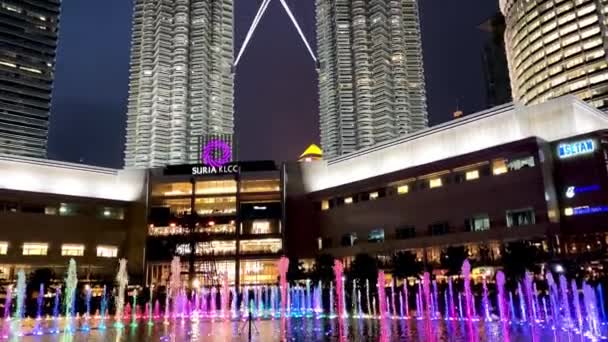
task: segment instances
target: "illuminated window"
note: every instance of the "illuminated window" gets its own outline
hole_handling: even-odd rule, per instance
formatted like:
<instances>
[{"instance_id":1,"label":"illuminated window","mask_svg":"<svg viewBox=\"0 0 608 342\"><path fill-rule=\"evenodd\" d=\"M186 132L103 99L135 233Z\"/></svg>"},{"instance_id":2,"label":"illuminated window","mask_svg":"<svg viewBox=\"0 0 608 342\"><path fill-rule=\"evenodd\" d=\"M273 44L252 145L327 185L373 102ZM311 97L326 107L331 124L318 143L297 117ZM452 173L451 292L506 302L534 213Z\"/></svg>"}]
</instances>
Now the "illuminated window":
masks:
<instances>
[{"instance_id":1,"label":"illuminated window","mask_svg":"<svg viewBox=\"0 0 608 342\"><path fill-rule=\"evenodd\" d=\"M471 180L478 179L479 177L479 171L477 170L474 170L466 172L465 177L466 180Z\"/></svg>"},{"instance_id":2,"label":"illuminated window","mask_svg":"<svg viewBox=\"0 0 608 342\"><path fill-rule=\"evenodd\" d=\"M115 246L102 245L98 245L97 248L97 257L112 258L113 258L117 257L118 252L118 248Z\"/></svg>"},{"instance_id":3,"label":"illuminated window","mask_svg":"<svg viewBox=\"0 0 608 342\"><path fill-rule=\"evenodd\" d=\"M505 160L503 159L499 160L497 160L493 161L493 173L494 175L498 175L503 174L508 172L507 164Z\"/></svg>"},{"instance_id":4,"label":"illuminated window","mask_svg":"<svg viewBox=\"0 0 608 342\"><path fill-rule=\"evenodd\" d=\"M432 188L441 187L442 185L442 179L440 178L434 178L429 181L429 187Z\"/></svg>"},{"instance_id":5,"label":"illuminated window","mask_svg":"<svg viewBox=\"0 0 608 342\"><path fill-rule=\"evenodd\" d=\"M508 162L507 166L509 170L510 171L514 171L519 170L523 168L531 168L535 166L534 156L528 156L528 157L511 160Z\"/></svg>"},{"instance_id":6,"label":"illuminated window","mask_svg":"<svg viewBox=\"0 0 608 342\"><path fill-rule=\"evenodd\" d=\"M481 215L466 219L465 224L467 231L472 232L484 231L490 229L490 220L488 214L483 214L485 215Z\"/></svg>"},{"instance_id":7,"label":"illuminated window","mask_svg":"<svg viewBox=\"0 0 608 342\"><path fill-rule=\"evenodd\" d=\"M373 229L375 230L371 230L368 235L368 242L383 242L385 237L384 230L385 229Z\"/></svg>"},{"instance_id":8,"label":"illuminated window","mask_svg":"<svg viewBox=\"0 0 608 342\"><path fill-rule=\"evenodd\" d=\"M241 182L241 192L275 192L280 191L280 182L277 178L273 180L246 180Z\"/></svg>"},{"instance_id":9,"label":"illuminated window","mask_svg":"<svg viewBox=\"0 0 608 342\"><path fill-rule=\"evenodd\" d=\"M369 196L370 200L374 200L378 198L379 197L379 193L377 192L373 192L369 194Z\"/></svg>"},{"instance_id":10,"label":"illuminated window","mask_svg":"<svg viewBox=\"0 0 608 342\"><path fill-rule=\"evenodd\" d=\"M204 181L196 183L196 194L229 194L236 193L237 189L237 185L236 181L232 180L220 180L216 181Z\"/></svg>"},{"instance_id":11,"label":"illuminated window","mask_svg":"<svg viewBox=\"0 0 608 342\"><path fill-rule=\"evenodd\" d=\"M317 237L317 244L318 250L322 250L323 248L323 240L320 236L318 239Z\"/></svg>"},{"instance_id":12,"label":"illuminated window","mask_svg":"<svg viewBox=\"0 0 608 342\"><path fill-rule=\"evenodd\" d=\"M124 218L124 212L123 208L104 207L99 209L100 211L99 213L102 218L109 219L123 220Z\"/></svg>"},{"instance_id":13,"label":"illuminated window","mask_svg":"<svg viewBox=\"0 0 608 342\"><path fill-rule=\"evenodd\" d=\"M85 246L81 244L63 244L61 247L61 255L64 256L83 256L84 252Z\"/></svg>"},{"instance_id":14,"label":"illuminated window","mask_svg":"<svg viewBox=\"0 0 608 342\"><path fill-rule=\"evenodd\" d=\"M8 250L8 242L0 242L0 255L6 255Z\"/></svg>"},{"instance_id":15,"label":"illuminated window","mask_svg":"<svg viewBox=\"0 0 608 342\"><path fill-rule=\"evenodd\" d=\"M510 210L506 212L507 224L508 227L521 226L535 224L535 213L533 209L529 208L525 209L515 210Z\"/></svg>"},{"instance_id":16,"label":"illuminated window","mask_svg":"<svg viewBox=\"0 0 608 342\"><path fill-rule=\"evenodd\" d=\"M47 255L48 249L48 243L24 243L22 249L23 247L23 251L22 254L25 255Z\"/></svg>"},{"instance_id":17,"label":"illuminated window","mask_svg":"<svg viewBox=\"0 0 608 342\"><path fill-rule=\"evenodd\" d=\"M270 222L268 221L254 221L252 225L252 229L251 233L254 234L267 234L271 233L271 229Z\"/></svg>"},{"instance_id":18,"label":"illuminated window","mask_svg":"<svg viewBox=\"0 0 608 342\"><path fill-rule=\"evenodd\" d=\"M23 70L28 71L33 73L42 74L42 72L38 69L27 67L20 66L20 69Z\"/></svg>"},{"instance_id":19,"label":"illuminated window","mask_svg":"<svg viewBox=\"0 0 608 342\"><path fill-rule=\"evenodd\" d=\"M17 66L16 64L2 61L0 61L0 65L6 66L14 68L18 67Z\"/></svg>"},{"instance_id":20,"label":"illuminated window","mask_svg":"<svg viewBox=\"0 0 608 342\"><path fill-rule=\"evenodd\" d=\"M407 194L409 191L409 185L400 185L402 186L398 186L397 190L398 194Z\"/></svg>"},{"instance_id":21,"label":"illuminated window","mask_svg":"<svg viewBox=\"0 0 608 342\"><path fill-rule=\"evenodd\" d=\"M19 7L13 5L5 4L7 3L2 3L2 8L6 9L13 12L20 13L22 12L22 9Z\"/></svg>"},{"instance_id":22,"label":"illuminated window","mask_svg":"<svg viewBox=\"0 0 608 342\"><path fill-rule=\"evenodd\" d=\"M256 254L277 253L282 250L282 239L262 239L260 240L250 240L240 241L240 249L241 253L246 254Z\"/></svg>"},{"instance_id":23,"label":"illuminated window","mask_svg":"<svg viewBox=\"0 0 608 342\"><path fill-rule=\"evenodd\" d=\"M324 210L328 210L329 208L329 201L327 200L323 200L321 203L321 209Z\"/></svg>"},{"instance_id":24,"label":"illuminated window","mask_svg":"<svg viewBox=\"0 0 608 342\"><path fill-rule=\"evenodd\" d=\"M348 197L344 199L344 203L347 204L351 204L353 203L353 199L352 197Z\"/></svg>"}]
</instances>

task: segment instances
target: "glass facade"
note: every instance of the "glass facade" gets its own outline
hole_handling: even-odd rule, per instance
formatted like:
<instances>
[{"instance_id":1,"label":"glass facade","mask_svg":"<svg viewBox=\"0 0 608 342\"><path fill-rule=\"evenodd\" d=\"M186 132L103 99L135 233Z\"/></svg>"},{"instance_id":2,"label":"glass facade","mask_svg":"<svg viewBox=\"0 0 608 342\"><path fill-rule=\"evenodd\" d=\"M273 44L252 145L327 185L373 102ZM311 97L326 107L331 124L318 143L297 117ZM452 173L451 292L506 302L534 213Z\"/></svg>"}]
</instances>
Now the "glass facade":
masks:
<instances>
[{"instance_id":1,"label":"glass facade","mask_svg":"<svg viewBox=\"0 0 608 342\"><path fill-rule=\"evenodd\" d=\"M228 176L198 176L187 181L161 177L152 177L149 190L150 194L148 213L148 237L147 242L148 284L161 284L165 279L165 268L174 256L180 256L186 279L194 268L194 276L203 284L213 280L213 274L227 273L230 283L249 284L259 284L275 282L277 277L276 263L283 252L281 183L278 176L253 176L242 179L242 175L230 175Z\"/></svg>"}]
</instances>

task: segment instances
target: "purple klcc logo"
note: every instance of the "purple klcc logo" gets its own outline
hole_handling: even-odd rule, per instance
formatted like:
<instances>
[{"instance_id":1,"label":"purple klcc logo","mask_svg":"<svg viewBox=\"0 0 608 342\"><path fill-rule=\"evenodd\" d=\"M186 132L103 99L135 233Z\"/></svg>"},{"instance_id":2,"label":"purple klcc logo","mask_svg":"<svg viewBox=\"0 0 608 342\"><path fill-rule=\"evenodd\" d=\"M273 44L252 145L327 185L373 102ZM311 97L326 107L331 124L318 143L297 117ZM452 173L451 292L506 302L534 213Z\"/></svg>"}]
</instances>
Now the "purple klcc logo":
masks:
<instances>
[{"instance_id":1,"label":"purple klcc logo","mask_svg":"<svg viewBox=\"0 0 608 342\"><path fill-rule=\"evenodd\" d=\"M202 154L202 160L204 164L214 167L218 168L230 162L231 158L231 149L229 145L225 142L220 140L215 139L208 142L203 149ZM216 151L220 151L217 157L214 155Z\"/></svg>"}]
</instances>

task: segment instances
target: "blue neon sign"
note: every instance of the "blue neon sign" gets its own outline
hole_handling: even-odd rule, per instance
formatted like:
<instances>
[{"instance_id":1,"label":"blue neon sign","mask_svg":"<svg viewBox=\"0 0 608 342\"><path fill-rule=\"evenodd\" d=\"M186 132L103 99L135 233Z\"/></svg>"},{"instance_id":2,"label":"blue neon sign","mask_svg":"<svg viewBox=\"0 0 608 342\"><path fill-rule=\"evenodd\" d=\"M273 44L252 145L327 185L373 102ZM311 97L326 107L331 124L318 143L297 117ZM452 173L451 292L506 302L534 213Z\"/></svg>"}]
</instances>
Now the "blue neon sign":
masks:
<instances>
[{"instance_id":1,"label":"blue neon sign","mask_svg":"<svg viewBox=\"0 0 608 342\"><path fill-rule=\"evenodd\" d=\"M572 208L572 216L585 215L608 212L608 206L581 206L583 207L578 207Z\"/></svg>"},{"instance_id":2,"label":"blue neon sign","mask_svg":"<svg viewBox=\"0 0 608 342\"><path fill-rule=\"evenodd\" d=\"M563 143L558 145L558 155L560 159L563 159L578 156L580 155L593 153L595 149L595 142L591 139L585 139L587 140L578 141L570 143Z\"/></svg>"},{"instance_id":3,"label":"blue neon sign","mask_svg":"<svg viewBox=\"0 0 608 342\"><path fill-rule=\"evenodd\" d=\"M600 190L600 186L596 184L592 185L586 186L571 186L567 187L566 192L565 194L567 198L573 198L578 194L596 191Z\"/></svg>"}]
</instances>

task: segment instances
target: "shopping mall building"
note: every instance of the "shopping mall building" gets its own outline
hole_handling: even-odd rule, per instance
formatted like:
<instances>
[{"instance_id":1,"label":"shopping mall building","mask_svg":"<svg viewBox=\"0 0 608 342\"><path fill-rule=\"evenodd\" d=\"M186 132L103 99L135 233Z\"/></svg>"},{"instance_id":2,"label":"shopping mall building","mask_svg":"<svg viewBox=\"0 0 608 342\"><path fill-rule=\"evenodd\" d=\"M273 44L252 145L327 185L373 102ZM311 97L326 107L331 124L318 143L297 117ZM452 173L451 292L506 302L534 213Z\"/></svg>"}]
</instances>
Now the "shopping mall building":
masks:
<instances>
[{"instance_id":1,"label":"shopping mall building","mask_svg":"<svg viewBox=\"0 0 608 342\"><path fill-rule=\"evenodd\" d=\"M28 273L37 269L51 268L58 278L62 278L71 257L77 261L79 277L90 280L113 281L117 267L117 257L129 258L128 267L134 282L141 278L141 271L144 267L145 225L145 172L141 170L117 170L38 159L2 155L0 159L0 281L13 280L18 270L22 269Z\"/></svg>"},{"instance_id":2,"label":"shopping mall building","mask_svg":"<svg viewBox=\"0 0 608 342\"><path fill-rule=\"evenodd\" d=\"M181 165L149 170L148 219L146 254L146 284L165 284L170 274L170 262L174 256L180 256L182 263L182 274L191 276L206 285L220 284L221 280L215 275L227 273L229 283L244 284L264 284L276 282L278 275L276 265L280 256L284 254L283 243L284 230L283 181L280 169L273 161L232 162L219 168L201 165Z\"/></svg>"},{"instance_id":3,"label":"shopping mall building","mask_svg":"<svg viewBox=\"0 0 608 342\"><path fill-rule=\"evenodd\" d=\"M336 159L303 158L303 162L233 162L215 168L208 165L180 165L148 170L116 170L36 159L0 156L0 278L12 279L17 269L51 268L61 277L70 258L77 260L81 278L106 279L116 272L118 258L127 257L131 283L164 285L169 279L171 259L180 257L183 277L193 276L208 284L220 281L214 276L226 272L230 282L242 285L276 283L276 263L282 254L308 260L321 253L329 253L348 261L358 253L368 253L382 260L401 250L411 250L428 263L438 263L441 252L449 246L466 246L474 259L482 249L498 260L505 242L526 240L548 253L563 256L606 251L608 226L608 116L571 96L532 106L503 106L464 117Z\"/></svg>"},{"instance_id":4,"label":"shopping mall building","mask_svg":"<svg viewBox=\"0 0 608 342\"><path fill-rule=\"evenodd\" d=\"M565 97L529 107L507 105L461 118L364 150L336 159L287 166L287 184L288 202L301 203L305 209L287 206L288 248L290 236L297 235L296 245L316 248L319 253L329 253L348 261L359 252L377 256L380 260L389 259L395 252L405 250L415 252L420 260L433 264L439 263L440 253L449 246L466 246L472 258L477 258L481 247L493 259L499 259L502 245L508 241L526 240L553 256L608 250L608 115L570 97ZM291 250L304 256L307 250Z\"/></svg>"}]
</instances>

